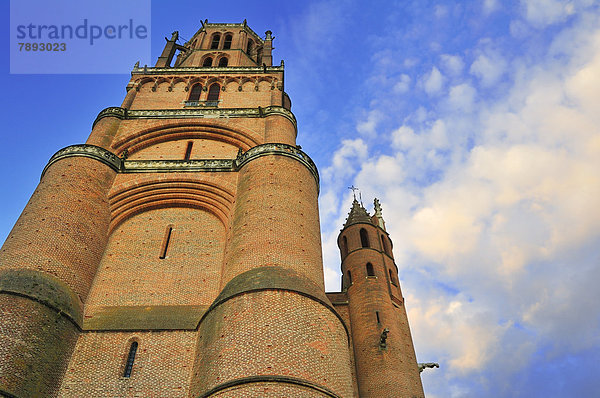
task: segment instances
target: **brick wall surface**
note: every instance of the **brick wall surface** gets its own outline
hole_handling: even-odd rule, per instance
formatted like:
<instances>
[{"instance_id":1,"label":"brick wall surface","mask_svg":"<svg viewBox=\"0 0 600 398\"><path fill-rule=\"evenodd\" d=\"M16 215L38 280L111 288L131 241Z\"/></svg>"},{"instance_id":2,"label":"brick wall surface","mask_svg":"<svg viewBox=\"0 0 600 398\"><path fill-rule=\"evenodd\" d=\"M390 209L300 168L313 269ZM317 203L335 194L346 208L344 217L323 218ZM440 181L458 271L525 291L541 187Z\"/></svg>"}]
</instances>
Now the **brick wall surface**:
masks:
<instances>
[{"instance_id":1,"label":"brick wall surface","mask_svg":"<svg viewBox=\"0 0 600 398\"><path fill-rule=\"evenodd\" d=\"M64 398L71 397L75 398L86 397L92 398L121 397L167 398L174 397L188 397L189 378L192 366L196 332L173 331L163 332L92 332L82 333L77 343L74 354L68 366L58 397ZM130 378L122 377L132 341L138 341L138 347Z\"/></svg>"},{"instance_id":2,"label":"brick wall surface","mask_svg":"<svg viewBox=\"0 0 600 398\"><path fill-rule=\"evenodd\" d=\"M296 132L293 123L288 119L279 115L272 115L267 117L266 116L265 135L265 141L272 143L283 143L291 145L296 145Z\"/></svg>"},{"instance_id":3,"label":"brick wall surface","mask_svg":"<svg viewBox=\"0 0 600 398\"><path fill-rule=\"evenodd\" d=\"M116 173L107 166L93 159L82 157L71 157L56 162L49 167L0 251L0 264L3 269L31 269L51 274L64 282L84 301L87 295L106 245L110 216L107 195Z\"/></svg>"},{"instance_id":4,"label":"brick wall surface","mask_svg":"<svg viewBox=\"0 0 600 398\"><path fill-rule=\"evenodd\" d=\"M264 143L265 125L265 118L246 118L224 119L214 118L216 119L169 119L161 120L143 119L123 120L111 145L111 151L120 154L126 147L132 156L138 150L158 143L182 139L206 139L229 144L241 148L245 151L252 147Z\"/></svg>"},{"instance_id":5,"label":"brick wall surface","mask_svg":"<svg viewBox=\"0 0 600 398\"><path fill-rule=\"evenodd\" d=\"M296 159L278 154L267 154L245 163L238 172L204 172L118 173L94 159L79 156L62 159L50 166L0 252L0 390L20 397L55 396L64 373L59 397L195 397L207 392L220 397L354 396L369 397L419 397L423 395L396 269L385 231L367 224L371 248L361 248L358 224L343 230L349 244L341 265L345 276L351 270L353 282L344 293L330 296L338 309L332 311L325 297L318 206L318 185L309 170ZM131 112L131 118L104 117L96 122L87 143L100 146L120 156L127 149L130 160L183 160L189 142L193 142L190 159L233 159L238 153L265 143L296 144L296 125L284 116L269 114L245 118L214 114L191 118L144 115L143 119ZM133 110L205 109L187 104L192 84L220 84L218 108L292 107L283 87L283 71L250 70L221 72L204 67L187 73L159 74L134 71L122 107ZM208 24L205 31L192 37L194 51L180 66L199 67L206 56L229 56L229 66L262 66L256 48L263 46L264 62L271 64L270 41L257 40L245 25L234 28ZM283 286L244 290L214 305L214 301L233 278L255 269L265 273L252 282ZM234 33L231 50L208 49L213 32ZM300 274L316 285L301 294L285 284L285 275ZM131 378L122 375L131 341L140 343ZM381 350L378 345L382 327L391 329L386 350ZM366 277L365 262L372 262L377 277ZM172 230L165 258L161 258L169 226ZM278 376L279 382L266 379L241 380L258 376ZM248 38L254 40L254 49L247 49ZM201 91L200 101L206 101L208 91ZM270 272L266 266L292 273ZM55 288L58 299L46 297ZM375 311L380 311L380 324L375 321Z\"/></svg>"},{"instance_id":6,"label":"brick wall surface","mask_svg":"<svg viewBox=\"0 0 600 398\"><path fill-rule=\"evenodd\" d=\"M189 143L191 143L191 149L189 159L232 159L236 157L239 148L231 144L205 139L183 139L181 140L175 140L152 145L130 155L127 159L136 160L183 160L187 152Z\"/></svg>"},{"instance_id":7,"label":"brick wall surface","mask_svg":"<svg viewBox=\"0 0 600 398\"><path fill-rule=\"evenodd\" d=\"M77 339L77 329L75 325L55 310L28 298L0 293L0 395L4 392L20 398L50 397L55 395L70 355Z\"/></svg>"},{"instance_id":8,"label":"brick wall surface","mask_svg":"<svg viewBox=\"0 0 600 398\"><path fill-rule=\"evenodd\" d=\"M278 375L299 378L328 388L343 397L352 397L352 386L348 340L346 332L341 322L333 312L318 302L294 292L274 290L266 290L239 295L214 308L200 325L196 364L193 377L192 394L197 396L221 384L245 377L261 375Z\"/></svg>"},{"instance_id":9,"label":"brick wall surface","mask_svg":"<svg viewBox=\"0 0 600 398\"><path fill-rule=\"evenodd\" d=\"M317 202L318 188L314 179L307 168L295 159L279 155L270 155L257 158L245 165L239 172L238 191L232 219L231 240L227 248L223 273L222 288L237 275L254 268L264 266L280 266L297 271L310 279L324 290L324 286L319 218Z\"/></svg>"},{"instance_id":10,"label":"brick wall surface","mask_svg":"<svg viewBox=\"0 0 600 398\"><path fill-rule=\"evenodd\" d=\"M347 289L349 311L357 373L359 392L361 398L388 396L407 397L424 397L406 314L398 287L393 284L388 271L392 270L392 277L397 277L397 272L389 256L383 252L381 242L378 238L378 228L368 224L354 224L344 229L341 234L347 238L349 253L341 264L345 275L350 271L352 275L352 283ZM360 248L360 228L365 228L369 235L369 244L375 247ZM389 330L386 349L380 347L380 336L385 327ZM368 276L366 264L373 264L374 276ZM396 297L397 301L393 301L392 297Z\"/></svg>"},{"instance_id":11,"label":"brick wall surface","mask_svg":"<svg viewBox=\"0 0 600 398\"><path fill-rule=\"evenodd\" d=\"M273 383L260 382L241 386L232 387L210 395L211 398L253 398L257 397L272 398L287 398L291 397L314 398L330 397L331 396L311 388L298 385L294 385L271 382Z\"/></svg>"},{"instance_id":12,"label":"brick wall surface","mask_svg":"<svg viewBox=\"0 0 600 398\"><path fill-rule=\"evenodd\" d=\"M350 317L346 294L341 293L340 297L336 298L342 302L345 302L345 304L336 304L336 300L335 302L329 293L328 296L334 304L334 307L345 323L349 331L351 331ZM353 392L355 397L359 397L358 390L358 384L356 374L356 368L354 350L353 351L352 333L349 334L350 340L350 353L351 369L353 385Z\"/></svg>"},{"instance_id":13,"label":"brick wall surface","mask_svg":"<svg viewBox=\"0 0 600 398\"><path fill-rule=\"evenodd\" d=\"M86 307L86 314L92 315L96 306L107 306L136 305L140 306L163 305L210 305L219 293L220 274L225 241L225 229L222 223L211 213L197 209L173 207L151 210L135 215L117 227L112 233L98 272L91 295ZM164 249L168 227L172 228L165 258L161 259Z\"/></svg>"},{"instance_id":14,"label":"brick wall surface","mask_svg":"<svg viewBox=\"0 0 600 398\"><path fill-rule=\"evenodd\" d=\"M272 97L272 91L278 91L277 97L282 97L281 86L282 75L280 73L268 74L261 73L256 75L245 73L238 76L229 74L215 75L211 78L198 80L203 87L208 87L216 82L220 87L218 102L218 108L255 108L259 106L266 107L272 105L279 105L280 101L273 102ZM145 76L136 74L132 79L136 86L133 90L137 91L130 107L131 110L144 109L181 109L189 99L191 91L188 89L195 83L179 80L179 76L161 76L157 78L152 75ZM207 101L208 91L203 90L200 96L200 101Z\"/></svg>"}]
</instances>

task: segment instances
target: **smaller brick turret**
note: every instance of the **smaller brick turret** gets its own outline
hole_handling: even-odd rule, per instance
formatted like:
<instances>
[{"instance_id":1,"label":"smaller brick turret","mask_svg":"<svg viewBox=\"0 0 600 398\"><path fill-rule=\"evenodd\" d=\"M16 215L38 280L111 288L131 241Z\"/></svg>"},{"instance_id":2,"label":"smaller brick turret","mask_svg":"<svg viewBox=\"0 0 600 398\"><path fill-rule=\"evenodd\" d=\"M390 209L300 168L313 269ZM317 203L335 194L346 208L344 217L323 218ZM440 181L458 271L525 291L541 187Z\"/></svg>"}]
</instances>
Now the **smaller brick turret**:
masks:
<instances>
[{"instance_id":1,"label":"smaller brick turret","mask_svg":"<svg viewBox=\"0 0 600 398\"><path fill-rule=\"evenodd\" d=\"M342 289L347 296L359 394L361 398L389 396L398 397L420 397L424 396L398 278L398 271L393 258L391 241L386 231L379 200L375 199L375 214L371 217L364 207L355 198L350 212L338 239L342 262Z\"/></svg>"}]
</instances>

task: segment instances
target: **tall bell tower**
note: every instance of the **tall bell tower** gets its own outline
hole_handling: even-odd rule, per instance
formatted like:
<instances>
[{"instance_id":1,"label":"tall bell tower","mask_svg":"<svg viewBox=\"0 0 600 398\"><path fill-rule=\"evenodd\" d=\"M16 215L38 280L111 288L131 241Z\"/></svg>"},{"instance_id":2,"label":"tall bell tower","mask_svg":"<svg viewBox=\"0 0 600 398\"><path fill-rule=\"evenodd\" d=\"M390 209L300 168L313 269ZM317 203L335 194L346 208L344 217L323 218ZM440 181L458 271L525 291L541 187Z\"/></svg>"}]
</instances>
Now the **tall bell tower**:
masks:
<instances>
[{"instance_id":1,"label":"tall bell tower","mask_svg":"<svg viewBox=\"0 0 600 398\"><path fill-rule=\"evenodd\" d=\"M343 228L338 237L342 263L342 300L338 296L334 302L341 301L336 307L340 310L344 305L350 323L359 394L361 398L389 396L394 397L420 397L424 395L419 373L403 297L398 277L398 269L395 263L392 251L392 243L386 230L379 201L374 199L374 216L369 215L363 205L354 198L351 209Z\"/></svg>"},{"instance_id":2,"label":"tall bell tower","mask_svg":"<svg viewBox=\"0 0 600 398\"><path fill-rule=\"evenodd\" d=\"M87 143L61 149L48 161L37 188L0 251L0 396L15 397L296 397L376 397L377 372L390 372L400 359L412 373L415 357L398 357L395 334L408 332L393 302L402 298L398 288L390 291L387 270L393 270L393 258L383 250L364 250L344 256L343 273L359 276L359 260L370 256L379 278L374 283L368 278L347 289L349 310L336 305L337 294L325 294L318 208L319 174L312 160L296 146L297 125L284 86L284 66L272 63L272 32L259 36L244 23L204 23L188 42L180 43L178 32L173 32L155 66L134 66L122 106L103 109L94 122ZM369 364L371 337L380 333L379 327L371 328L361 313L380 311L383 325L390 328L390 346ZM378 243L385 230L360 218L371 240ZM350 223L341 234L354 245L360 224ZM383 299L381 307L371 303Z\"/></svg>"}]
</instances>

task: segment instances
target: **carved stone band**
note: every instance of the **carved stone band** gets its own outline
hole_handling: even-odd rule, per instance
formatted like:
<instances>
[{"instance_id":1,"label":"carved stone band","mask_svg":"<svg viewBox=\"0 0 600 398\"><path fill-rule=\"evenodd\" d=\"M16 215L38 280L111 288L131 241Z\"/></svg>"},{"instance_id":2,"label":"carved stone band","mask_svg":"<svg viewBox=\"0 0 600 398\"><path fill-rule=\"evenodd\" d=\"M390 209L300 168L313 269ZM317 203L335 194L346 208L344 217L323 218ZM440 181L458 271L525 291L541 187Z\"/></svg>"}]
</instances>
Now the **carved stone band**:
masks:
<instances>
[{"instance_id":1,"label":"carved stone band","mask_svg":"<svg viewBox=\"0 0 600 398\"><path fill-rule=\"evenodd\" d=\"M252 160L262 156L271 155L278 155L290 157L295 159L307 167L315 179L319 187L319 174L316 166L309 156L294 146L283 144L268 143L256 146L241 154L235 159L211 159L189 160L122 160L111 152L98 146L83 144L70 146L62 149L52 156L43 171L42 176L51 165L57 161L68 157L81 156L95 159L107 165L117 172L126 173L203 172L228 172L237 171L243 166Z\"/></svg>"},{"instance_id":2,"label":"carved stone band","mask_svg":"<svg viewBox=\"0 0 600 398\"><path fill-rule=\"evenodd\" d=\"M235 160L238 168L239 168L253 159L259 157L273 154L286 156L294 158L304 164L309 170L315 179L318 187L319 185L319 174L316 166L310 157L296 147L286 144L269 143L257 146L250 149Z\"/></svg>"},{"instance_id":3,"label":"carved stone band","mask_svg":"<svg viewBox=\"0 0 600 398\"><path fill-rule=\"evenodd\" d=\"M111 152L103 148L92 145L82 144L80 145L74 145L66 147L58 151L52 156L42 172L42 177L50 166L57 161L69 157L80 156L92 158L101 162L107 165L116 171L119 171L122 167L122 160Z\"/></svg>"},{"instance_id":4,"label":"carved stone band","mask_svg":"<svg viewBox=\"0 0 600 398\"><path fill-rule=\"evenodd\" d=\"M115 117L121 119L148 119L183 118L262 118L274 115L279 115L285 117L293 123L295 129L297 129L297 124L296 119L293 113L285 108L277 106L270 106L262 108L220 108L208 109L196 108L174 109L152 110L128 110L124 108L116 107L110 107L103 110L99 113L93 124L92 129L99 120L105 117Z\"/></svg>"},{"instance_id":5,"label":"carved stone band","mask_svg":"<svg viewBox=\"0 0 600 398\"><path fill-rule=\"evenodd\" d=\"M150 67L146 66L144 67L136 67L131 71L132 75L137 74L175 74L184 73L189 74L208 73L212 74L217 73L239 74L240 73L250 73L254 74L259 73L276 73L285 71L283 66L274 66L258 67L254 66L222 67Z\"/></svg>"}]
</instances>

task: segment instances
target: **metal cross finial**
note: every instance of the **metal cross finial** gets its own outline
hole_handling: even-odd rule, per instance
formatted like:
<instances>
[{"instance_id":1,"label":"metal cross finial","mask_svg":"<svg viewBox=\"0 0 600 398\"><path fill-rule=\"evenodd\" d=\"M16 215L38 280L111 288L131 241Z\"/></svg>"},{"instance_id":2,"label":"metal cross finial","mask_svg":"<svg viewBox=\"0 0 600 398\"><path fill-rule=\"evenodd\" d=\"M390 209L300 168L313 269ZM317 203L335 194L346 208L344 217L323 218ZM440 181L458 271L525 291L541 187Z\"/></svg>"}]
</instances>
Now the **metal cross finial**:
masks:
<instances>
[{"instance_id":1,"label":"metal cross finial","mask_svg":"<svg viewBox=\"0 0 600 398\"><path fill-rule=\"evenodd\" d=\"M353 191L353 195L355 202L356 200L356 191L359 191L358 187L357 189L354 185L351 186L347 188Z\"/></svg>"}]
</instances>

